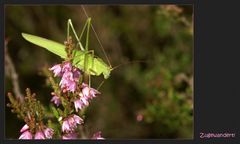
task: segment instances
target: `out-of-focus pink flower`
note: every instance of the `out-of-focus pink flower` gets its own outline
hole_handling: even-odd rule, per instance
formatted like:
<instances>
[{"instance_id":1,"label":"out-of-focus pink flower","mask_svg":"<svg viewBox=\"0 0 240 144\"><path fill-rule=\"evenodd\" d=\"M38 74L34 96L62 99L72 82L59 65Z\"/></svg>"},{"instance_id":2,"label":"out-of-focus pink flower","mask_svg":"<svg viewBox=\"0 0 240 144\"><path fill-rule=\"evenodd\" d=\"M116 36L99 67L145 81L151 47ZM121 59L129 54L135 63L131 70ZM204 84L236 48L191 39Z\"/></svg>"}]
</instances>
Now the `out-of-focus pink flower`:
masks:
<instances>
[{"instance_id":1,"label":"out-of-focus pink flower","mask_svg":"<svg viewBox=\"0 0 240 144\"><path fill-rule=\"evenodd\" d=\"M34 139L46 139L43 132L41 131L37 131L34 137Z\"/></svg>"},{"instance_id":2,"label":"out-of-focus pink flower","mask_svg":"<svg viewBox=\"0 0 240 144\"><path fill-rule=\"evenodd\" d=\"M73 132L74 133L68 133L63 135L62 138L62 139L66 140L77 139L77 134Z\"/></svg>"},{"instance_id":3,"label":"out-of-focus pink flower","mask_svg":"<svg viewBox=\"0 0 240 144\"><path fill-rule=\"evenodd\" d=\"M91 99L94 97L96 97L96 94L100 94L100 92L95 89L89 87L87 84L83 83L82 84L82 89L83 87L82 92L83 96Z\"/></svg>"},{"instance_id":4,"label":"out-of-focus pink flower","mask_svg":"<svg viewBox=\"0 0 240 144\"><path fill-rule=\"evenodd\" d=\"M53 71L54 75L54 77L62 75L61 74L61 70L62 72L61 65L62 64L58 64L56 65L55 65L49 69L49 70Z\"/></svg>"},{"instance_id":5,"label":"out-of-focus pink flower","mask_svg":"<svg viewBox=\"0 0 240 144\"><path fill-rule=\"evenodd\" d=\"M21 133L29 129L29 127L26 123L21 129L20 131Z\"/></svg>"},{"instance_id":6,"label":"out-of-focus pink flower","mask_svg":"<svg viewBox=\"0 0 240 144\"><path fill-rule=\"evenodd\" d=\"M52 101L55 105L59 106L61 104L61 100L59 96L58 98L58 96L54 94L53 98L52 96L51 103Z\"/></svg>"},{"instance_id":7,"label":"out-of-focus pink flower","mask_svg":"<svg viewBox=\"0 0 240 144\"><path fill-rule=\"evenodd\" d=\"M143 120L143 115L142 114L138 114L136 118L138 122L139 122Z\"/></svg>"},{"instance_id":8,"label":"out-of-focus pink flower","mask_svg":"<svg viewBox=\"0 0 240 144\"><path fill-rule=\"evenodd\" d=\"M51 128L47 128L44 130L44 134L46 138L51 139L54 133L54 130Z\"/></svg>"},{"instance_id":9,"label":"out-of-focus pink flower","mask_svg":"<svg viewBox=\"0 0 240 144\"><path fill-rule=\"evenodd\" d=\"M63 120L62 129L63 132L68 132L66 133L73 132L76 127L77 129L77 124L81 124L83 123L83 119L78 116L74 114L75 115L72 115L68 117Z\"/></svg>"},{"instance_id":10,"label":"out-of-focus pink flower","mask_svg":"<svg viewBox=\"0 0 240 144\"><path fill-rule=\"evenodd\" d=\"M28 130L27 130L21 134L19 138L20 139L32 139L33 136L32 135L30 131Z\"/></svg>"},{"instance_id":11,"label":"out-of-focus pink flower","mask_svg":"<svg viewBox=\"0 0 240 144\"><path fill-rule=\"evenodd\" d=\"M99 131L93 135L92 139L95 139L100 140L104 139L101 135L101 131Z\"/></svg>"}]
</instances>

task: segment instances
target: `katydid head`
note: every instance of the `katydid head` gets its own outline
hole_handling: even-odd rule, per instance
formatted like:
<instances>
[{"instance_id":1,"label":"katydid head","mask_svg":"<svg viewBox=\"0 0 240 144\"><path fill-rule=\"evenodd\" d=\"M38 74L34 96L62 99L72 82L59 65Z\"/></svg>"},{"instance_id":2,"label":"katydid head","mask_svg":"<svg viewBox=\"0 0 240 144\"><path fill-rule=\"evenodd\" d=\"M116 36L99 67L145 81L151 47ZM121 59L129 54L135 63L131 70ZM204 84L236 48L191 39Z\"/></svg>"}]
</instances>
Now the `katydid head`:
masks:
<instances>
[{"instance_id":1,"label":"katydid head","mask_svg":"<svg viewBox=\"0 0 240 144\"><path fill-rule=\"evenodd\" d=\"M104 71L103 72L104 79L108 79L110 76L110 74L113 69L112 67L109 67Z\"/></svg>"}]
</instances>

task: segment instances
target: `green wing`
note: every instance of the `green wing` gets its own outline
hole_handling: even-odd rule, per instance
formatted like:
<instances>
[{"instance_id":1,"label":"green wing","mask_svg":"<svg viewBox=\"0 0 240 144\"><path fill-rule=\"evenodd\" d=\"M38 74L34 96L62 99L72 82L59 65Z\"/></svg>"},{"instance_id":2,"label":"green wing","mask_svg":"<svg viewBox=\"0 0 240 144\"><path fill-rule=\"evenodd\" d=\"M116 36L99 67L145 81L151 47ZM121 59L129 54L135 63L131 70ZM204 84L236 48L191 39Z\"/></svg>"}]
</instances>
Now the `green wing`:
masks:
<instances>
[{"instance_id":1,"label":"green wing","mask_svg":"<svg viewBox=\"0 0 240 144\"><path fill-rule=\"evenodd\" d=\"M111 69L102 59L94 57L93 59L93 56L91 54L83 52L84 51L78 51L74 50L73 53L74 56L73 61L73 65L77 67L87 73L87 74L99 76L99 75L103 74L104 78L107 79L110 75ZM85 55L86 56L87 66L86 64L85 69L84 71L85 59Z\"/></svg>"},{"instance_id":2,"label":"green wing","mask_svg":"<svg viewBox=\"0 0 240 144\"><path fill-rule=\"evenodd\" d=\"M65 50L65 45L59 43L48 39L33 35L24 33L22 33L23 38L30 42L34 44L44 48L53 53L59 56L64 59L68 58L67 57L67 54Z\"/></svg>"}]
</instances>

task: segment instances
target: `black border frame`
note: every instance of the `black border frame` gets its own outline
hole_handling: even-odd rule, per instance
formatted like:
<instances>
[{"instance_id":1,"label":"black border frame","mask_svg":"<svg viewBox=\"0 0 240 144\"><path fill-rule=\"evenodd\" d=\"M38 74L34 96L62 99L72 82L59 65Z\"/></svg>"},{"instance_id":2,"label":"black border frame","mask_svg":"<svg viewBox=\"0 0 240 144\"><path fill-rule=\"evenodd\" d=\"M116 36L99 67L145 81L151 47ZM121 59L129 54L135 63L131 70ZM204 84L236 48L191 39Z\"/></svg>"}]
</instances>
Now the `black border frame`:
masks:
<instances>
[{"instance_id":1,"label":"black border frame","mask_svg":"<svg viewBox=\"0 0 240 144\"><path fill-rule=\"evenodd\" d=\"M194 139L194 124L193 128L192 133L193 131L193 137L191 138L171 139L126 139L107 139L102 141L96 140L64 140L44 140L44 143L56 143L63 143L61 142L68 143L76 143L80 142L84 144L85 143L103 143L105 144L106 142L111 144L114 143L124 143L128 141L132 143L133 144L149 143L153 144L157 143L162 142L165 144L171 143L171 142L176 140L179 141L184 144L189 144L185 142L189 141L188 142ZM90 3L74 3L74 6L76 4L83 4L92 5L90 4L99 5L140 5L145 4L149 5L158 4L175 4L174 2L170 2L150 3L134 3L130 1L131 2L115 3L117 2L105 3L91 3L91 0ZM20 2L14 3L8 3L8 2L4 4L4 11L5 13L5 6L12 5L56 5L54 4L60 5L64 5L62 4L63 2L65 6L66 5L72 5L73 3L69 3L69 0L66 4L64 1L61 1L62 3L43 3L26 3L28 4L22 3L18 3ZM6 138L5 133L5 125L3 125L4 132L3 133L3 138L6 143L10 142L11 143L15 143L16 140L17 144L20 140L20 144L22 142L26 143L30 142L31 143L39 142L42 143L42 140L21 140L15 139L17 140L8 139ZM194 6L191 1L191 3L188 2L193 0L185 0L182 2L176 4L188 5L192 5L193 9L193 14L194 12ZM5 102L5 98L4 100L4 104L3 103L4 108L3 113L4 121L5 119L5 105L4 107ZM192 58L194 59L194 45L193 48L193 56ZM193 60L192 64L193 64L192 68L194 68L194 60ZM194 114L193 116L193 124L194 122ZM193 98L194 96L194 91L193 93ZM4 13L4 18L5 18L5 14ZM5 28L5 24L4 22L4 26ZM194 37L193 40L194 42ZM194 102L194 97L193 100ZM171 1L173 0L169 0Z\"/></svg>"},{"instance_id":2,"label":"black border frame","mask_svg":"<svg viewBox=\"0 0 240 144\"><path fill-rule=\"evenodd\" d=\"M239 39L240 27L239 29L240 22L236 22L239 17L240 10L236 0L232 0L230 5L226 2L222 2L218 0L137 0L113 0L109 1L105 0L100 1L94 0L84 0L77 2L65 0L54 0L50 1L38 0L33 1L23 0L6 0L1 2L1 10L0 14L2 19L0 32L1 34L1 62L4 63L4 5L7 4L193 4L194 8L194 57L194 108L194 136L193 140L181 140L177 139L173 140L163 139L131 140L106 140L102 141L82 140L63 141L63 140L30 141L8 140L4 140L4 111L0 110L0 124L0 133L1 139L0 143L4 143L8 144L13 143L22 143L26 144L39 142L40 143L78 143L89 144L93 143L112 144L128 143L133 144L161 144L159 143L168 144L198 144L202 143L207 144L236 144L240 143L240 119L239 114L240 104L239 87L240 75L239 77L240 69L239 64L240 58ZM199 135L200 132L211 133L225 133L223 132L236 133L234 138L209 138L200 139ZM0 90L2 94L4 91L4 68L2 64L1 75L1 85ZM1 106L4 110L4 100L0 100ZM6 96L2 95L3 99Z\"/></svg>"}]
</instances>

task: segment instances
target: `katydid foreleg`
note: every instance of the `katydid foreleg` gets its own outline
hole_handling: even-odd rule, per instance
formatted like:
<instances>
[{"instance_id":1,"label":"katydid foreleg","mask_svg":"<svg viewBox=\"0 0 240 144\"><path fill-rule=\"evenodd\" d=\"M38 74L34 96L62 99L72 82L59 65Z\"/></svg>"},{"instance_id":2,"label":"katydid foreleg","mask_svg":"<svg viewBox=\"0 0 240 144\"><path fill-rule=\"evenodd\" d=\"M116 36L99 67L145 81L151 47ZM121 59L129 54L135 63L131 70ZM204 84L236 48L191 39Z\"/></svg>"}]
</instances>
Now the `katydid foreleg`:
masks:
<instances>
[{"instance_id":1,"label":"katydid foreleg","mask_svg":"<svg viewBox=\"0 0 240 144\"><path fill-rule=\"evenodd\" d=\"M73 34L74 32L75 37L77 40L81 50L84 51L84 49L77 35L75 30L71 21L71 19L68 19L67 28L67 36L68 38L70 33L69 30L71 27Z\"/></svg>"}]
</instances>

